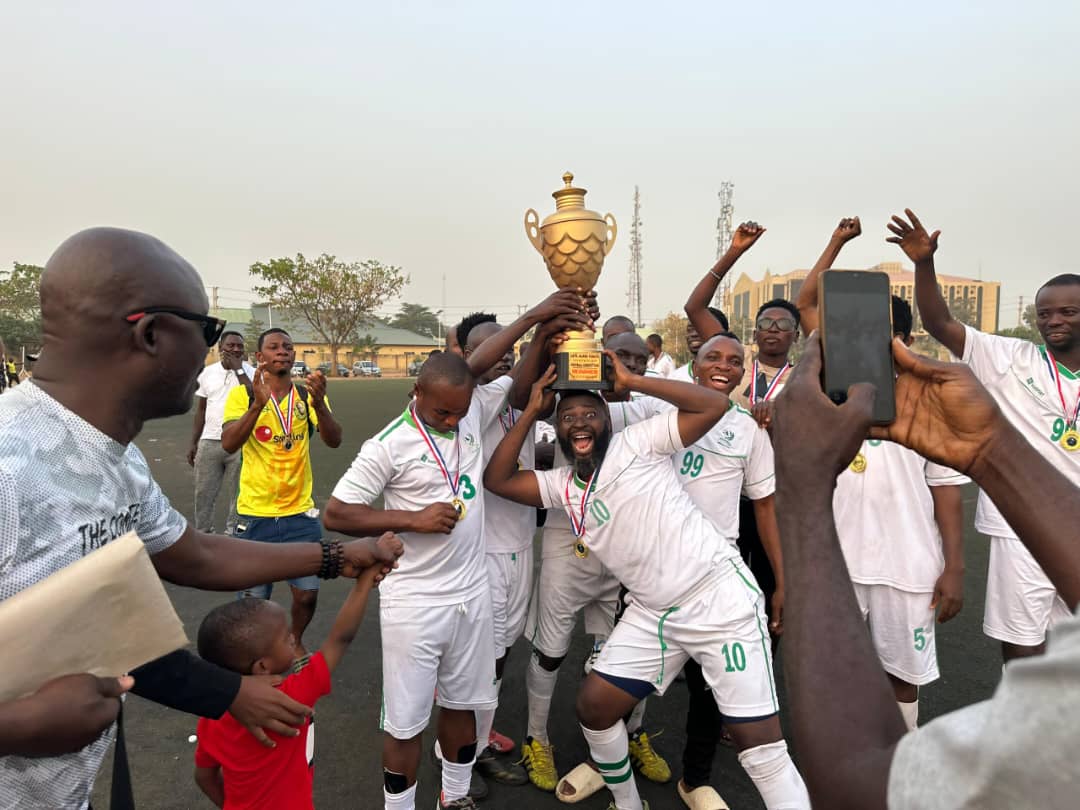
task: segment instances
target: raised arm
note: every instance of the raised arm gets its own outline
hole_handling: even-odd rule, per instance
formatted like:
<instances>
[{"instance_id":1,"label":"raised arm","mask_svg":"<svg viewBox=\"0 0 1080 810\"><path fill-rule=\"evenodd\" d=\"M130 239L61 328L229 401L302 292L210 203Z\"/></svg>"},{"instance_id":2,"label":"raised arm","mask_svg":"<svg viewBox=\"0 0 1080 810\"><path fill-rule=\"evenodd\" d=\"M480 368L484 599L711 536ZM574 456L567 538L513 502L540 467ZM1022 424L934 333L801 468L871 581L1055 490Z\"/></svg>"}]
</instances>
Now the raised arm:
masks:
<instances>
[{"instance_id":1,"label":"raised arm","mask_svg":"<svg viewBox=\"0 0 1080 810\"><path fill-rule=\"evenodd\" d=\"M887 228L895 235L885 240L898 245L915 265L915 296L920 318L927 331L957 357L962 357L966 339L965 326L953 318L938 286L933 256L938 246L939 230L930 235L910 208L904 210L911 224L895 214Z\"/></svg>"},{"instance_id":2,"label":"raised arm","mask_svg":"<svg viewBox=\"0 0 1080 810\"><path fill-rule=\"evenodd\" d=\"M580 291L566 288L557 291L513 322L486 340L470 355L467 361L474 377L481 376L500 360L529 329L538 324L563 316L571 318L576 325L572 328L592 328L592 322L588 316L583 296Z\"/></svg>"},{"instance_id":3,"label":"raised arm","mask_svg":"<svg viewBox=\"0 0 1080 810\"><path fill-rule=\"evenodd\" d=\"M555 366L550 366L543 376L533 385L529 401L521 416L501 440L488 462L484 475L484 485L487 490L508 500L539 508L544 507L536 474L530 470L518 469L518 460L525 441L532 441L534 424L540 413L550 411L555 394L546 388L556 380Z\"/></svg>"},{"instance_id":4,"label":"raised arm","mask_svg":"<svg viewBox=\"0 0 1080 810\"><path fill-rule=\"evenodd\" d=\"M678 426L683 447L689 446L706 434L726 412L730 406L729 397L720 392L692 383L633 374L629 372L612 351L606 349L605 354L610 358L614 372L613 378L615 394L624 394L627 390L666 400L678 408Z\"/></svg>"},{"instance_id":5,"label":"raised arm","mask_svg":"<svg viewBox=\"0 0 1080 810\"><path fill-rule=\"evenodd\" d=\"M331 448L336 448L340 446L343 434L341 426L335 419L326 402L326 379L321 371L316 371L307 375L305 382L308 389L311 405L317 416L318 422L318 433L324 444Z\"/></svg>"},{"instance_id":6,"label":"raised arm","mask_svg":"<svg viewBox=\"0 0 1080 810\"><path fill-rule=\"evenodd\" d=\"M241 413L238 418L231 418L228 400L226 406L225 423L223 427L221 439L222 449L230 454L240 449L250 436L262 411L271 395L265 362L259 364L252 382L251 401L246 410ZM234 395L240 388L238 388L230 392L230 401Z\"/></svg>"},{"instance_id":7,"label":"raised arm","mask_svg":"<svg viewBox=\"0 0 1080 810\"><path fill-rule=\"evenodd\" d=\"M766 229L755 222L746 222L740 224L727 251L706 274L693 290L686 302L684 309L691 323L704 340L723 331L722 325L707 309L715 294L719 284L741 256L753 245Z\"/></svg>"},{"instance_id":8,"label":"raised arm","mask_svg":"<svg viewBox=\"0 0 1080 810\"><path fill-rule=\"evenodd\" d=\"M539 325L529 346L521 360L512 372L513 381L508 397L510 405L519 410L524 410L529 401L533 385L551 363L551 352L559 343L562 335L565 331L581 328L581 318L579 314L558 316ZM595 295L590 293L586 304L595 307Z\"/></svg>"},{"instance_id":9,"label":"raised arm","mask_svg":"<svg viewBox=\"0 0 1080 810\"><path fill-rule=\"evenodd\" d=\"M803 333L807 336L818 327L818 279L821 273L831 268L844 245L861 234L861 225L858 217L842 219L832 235L825 249L801 285L800 291L795 303L800 313L800 322Z\"/></svg>"},{"instance_id":10,"label":"raised arm","mask_svg":"<svg viewBox=\"0 0 1080 810\"><path fill-rule=\"evenodd\" d=\"M360 574L339 611L329 634L320 648L330 673L333 672L354 639L364 615L371 591L383 572L383 566L373 565ZM400 556L403 550L402 541L392 533L385 533L377 542L389 555Z\"/></svg>"}]
</instances>

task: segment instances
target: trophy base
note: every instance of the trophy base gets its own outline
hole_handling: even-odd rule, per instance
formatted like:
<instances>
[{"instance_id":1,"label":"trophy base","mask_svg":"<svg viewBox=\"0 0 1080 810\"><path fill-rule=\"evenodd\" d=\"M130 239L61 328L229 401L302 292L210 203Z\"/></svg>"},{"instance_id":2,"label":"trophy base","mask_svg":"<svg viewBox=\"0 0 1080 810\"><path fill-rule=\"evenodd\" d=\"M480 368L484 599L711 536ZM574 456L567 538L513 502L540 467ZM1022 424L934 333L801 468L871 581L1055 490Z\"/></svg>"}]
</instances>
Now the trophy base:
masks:
<instances>
[{"instance_id":1,"label":"trophy base","mask_svg":"<svg viewBox=\"0 0 1080 810\"><path fill-rule=\"evenodd\" d=\"M587 350L558 352L553 356L557 377L551 388L556 391L590 390L597 391L607 391L613 389L610 381L611 369L610 360L601 352L593 349Z\"/></svg>"}]
</instances>

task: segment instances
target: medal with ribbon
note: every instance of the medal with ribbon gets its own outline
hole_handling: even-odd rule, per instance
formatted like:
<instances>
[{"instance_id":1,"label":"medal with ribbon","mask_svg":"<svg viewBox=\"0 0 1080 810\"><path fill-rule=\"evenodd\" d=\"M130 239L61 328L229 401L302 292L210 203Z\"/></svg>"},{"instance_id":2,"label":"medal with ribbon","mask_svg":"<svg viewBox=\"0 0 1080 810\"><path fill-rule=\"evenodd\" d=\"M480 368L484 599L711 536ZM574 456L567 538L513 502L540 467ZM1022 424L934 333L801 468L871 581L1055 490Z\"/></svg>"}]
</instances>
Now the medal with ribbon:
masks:
<instances>
[{"instance_id":1,"label":"medal with ribbon","mask_svg":"<svg viewBox=\"0 0 1080 810\"><path fill-rule=\"evenodd\" d=\"M1069 409L1065 399L1060 372L1057 363L1049 349L1045 349L1044 357L1050 370L1052 380L1056 387L1065 420L1065 428L1059 440L1059 444L1067 451L1074 452L1080 449L1080 433L1077 429L1077 422L1080 415L1080 396L1079 394L1070 419Z\"/></svg>"},{"instance_id":2,"label":"medal with ribbon","mask_svg":"<svg viewBox=\"0 0 1080 810\"><path fill-rule=\"evenodd\" d=\"M588 502L595 488L600 468L597 466L586 485L576 509L572 506L571 491L571 486L575 477L575 473L572 469L565 485L565 498L566 510L569 516L574 535L577 540L574 546L575 555L582 559L588 556L588 548L582 539L585 533L586 514L588 507Z\"/></svg>"},{"instance_id":3,"label":"medal with ribbon","mask_svg":"<svg viewBox=\"0 0 1080 810\"><path fill-rule=\"evenodd\" d=\"M269 400L280 424L284 435L284 439L282 445L287 452L293 450L292 432L294 417L295 386L290 385L290 389L287 401L287 405L286 409L287 417L283 413L279 403L271 393Z\"/></svg>"},{"instance_id":4,"label":"medal with ribbon","mask_svg":"<svg viewBox=\"0 0 1080 810\"><path fill-rule=\"evenodd\" d=\"M515 423L516 419L513 407L508 404L503 412L498 415L499 422L503 429L504 433L508 433Z\"/></svg>"},{"instance_id":5,"label":"medal with ribbon","mask_svg":"<svg viewBox=\"0 0 1080 810\"><path fill-rule=\"evenodd\" d=\"M456 512L458 521L464 520L466 509L464 501L458 497L460 486L460 435L455 430L455 460L456 468L452 476L444 458L436 443L422 420L416 412L414 404L410 404L409 408L412 419L432 454L452 493L451 504Z\"/></svg>"},{"instance_id":6,"label":"medal with ribbon","mask_svg":"<svg viewBox=\"0 0 1080 810\"><path fill-rule=\"evenodd\" d=\"M759 401L768 401L774 393L785 372L791 367L791 363L786 363L778 372L766 389L764 393L759 400L757 396L757 384L759 372L759 362L755 359L752 366L752 376L749 397L751 404L755 404Z\"/></svg>"}]
</instances>

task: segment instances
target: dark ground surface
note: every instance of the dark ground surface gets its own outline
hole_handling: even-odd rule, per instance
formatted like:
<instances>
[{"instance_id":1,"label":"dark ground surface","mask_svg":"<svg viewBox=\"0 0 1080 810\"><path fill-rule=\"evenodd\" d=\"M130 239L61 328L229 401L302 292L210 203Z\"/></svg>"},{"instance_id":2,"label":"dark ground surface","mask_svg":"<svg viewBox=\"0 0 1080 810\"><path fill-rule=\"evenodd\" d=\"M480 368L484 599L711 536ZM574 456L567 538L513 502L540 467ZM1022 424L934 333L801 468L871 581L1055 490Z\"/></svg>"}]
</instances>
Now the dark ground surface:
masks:
<instances>
[{"instance_id":1,"label":"dark ground surface","mask_svg":"<svg viewBox=\"0 0 1080 810\"><path fill-rule=\"evenodd\" d=\"M382 808L379 717L381 672L377 596L373 598L354 645L333 676L333 693L317 704L315 803L320 808ZM974 487L965 496L967 534L966 604L960 616L938 629L938 648L942 678L922 691L920 722L988 697L1000 678L998 646L981 634L988 544L971 529L975 494ZM139 808L157 810L211 807L192 780L195 719L133 696L125 713L136 800ZM316 504L321 506L363 442L404 408L411 380L345 380L330 382L330 399L346 434L342 447L332 451L316 441L313 453ZM183 514L192 515L192 471L184 461L191 428L190 415L149 424L137 441L167 495ZM638 777L639 791L655 810L684 807L674 791L685 732L686 690L677 683L664 698L651 698L645 721L657 749L672 764L673 782L656 786ZM580 628L560 675L552 707L550 731L560 775L570 769L588 753L572 709L582 664L591 643ZM526 722L525 670L529 646L520 640L510 653L495 727L520 742ZM734 750L721 748L716 758L712 783L735 810L763 807L752 784L738 764ZM169 593L192 639L204 614L230 596L169 586ZM530 786L515 788L493 786L485 807L530 810L562 806L555 798ZM313 650L325 636L350 584L347 580L325 583L316 616L304 639ZM420 768L417 807L434 807L439 777L425 754ZM112 760L104 765L94 795L95 805L106 808ZM586 810L606 809L610 794L605 791L578 805ZM287 587L278 584L273 597L287 605ZM830 655L828 629L823 628L821 655ZM425 752L433 740L431 728L425 734ZM785 691L779 676L781 699Z\"/></svg>"}]
</instances>

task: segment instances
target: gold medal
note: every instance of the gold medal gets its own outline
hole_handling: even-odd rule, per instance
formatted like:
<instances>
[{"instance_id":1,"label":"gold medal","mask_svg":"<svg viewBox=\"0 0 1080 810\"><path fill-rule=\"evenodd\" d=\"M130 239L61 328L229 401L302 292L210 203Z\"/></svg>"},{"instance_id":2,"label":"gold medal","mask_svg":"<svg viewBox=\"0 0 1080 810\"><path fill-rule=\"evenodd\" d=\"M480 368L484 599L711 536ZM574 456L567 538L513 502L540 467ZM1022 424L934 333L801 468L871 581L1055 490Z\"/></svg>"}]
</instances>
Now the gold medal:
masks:
<instances>
[{"instance_id":1,"label":"gold medal","mask_svg":"<svg viewBox=\"0 0 1080 810\"><path fill-rule=\"evenodd\" d=\"M1074 428L1068 428L1063 434L1060 440L1060 444L1066 451L1073 452L1080 450L1080 431Z\"/></svg>"},{"instance_id":2,"label":"gold medal","mask_svg":"<svg viewBox=\"0 0 1080 810\"><path fill-rule=\"evenodd\" d=\"M585 543L579 540L574 545L574 552L577 557L581 559L587 558L589 554L589 550Z\"/></svg>"},{"instance_id":3,"label":"gold medal","mask_svg":"<svg viewBox=\"0 0 1080 810\"><path fill-rule=\"evenodd\" d=\"M862 474L867 469L867 459L860 451L850 463L849 468L853 473Z\"/></svg>"},{"instance_id":4,"label":"gold medal","mask_svg":"<svg viewBox=\"0 0 1080 810\"><path fill-rule=\"evenodd\" d=\"M457 519L459 522L463 520L466 514L466 504L459 498L455 498L450 502L457 514Z\"/></svg>"}]
</instances>

